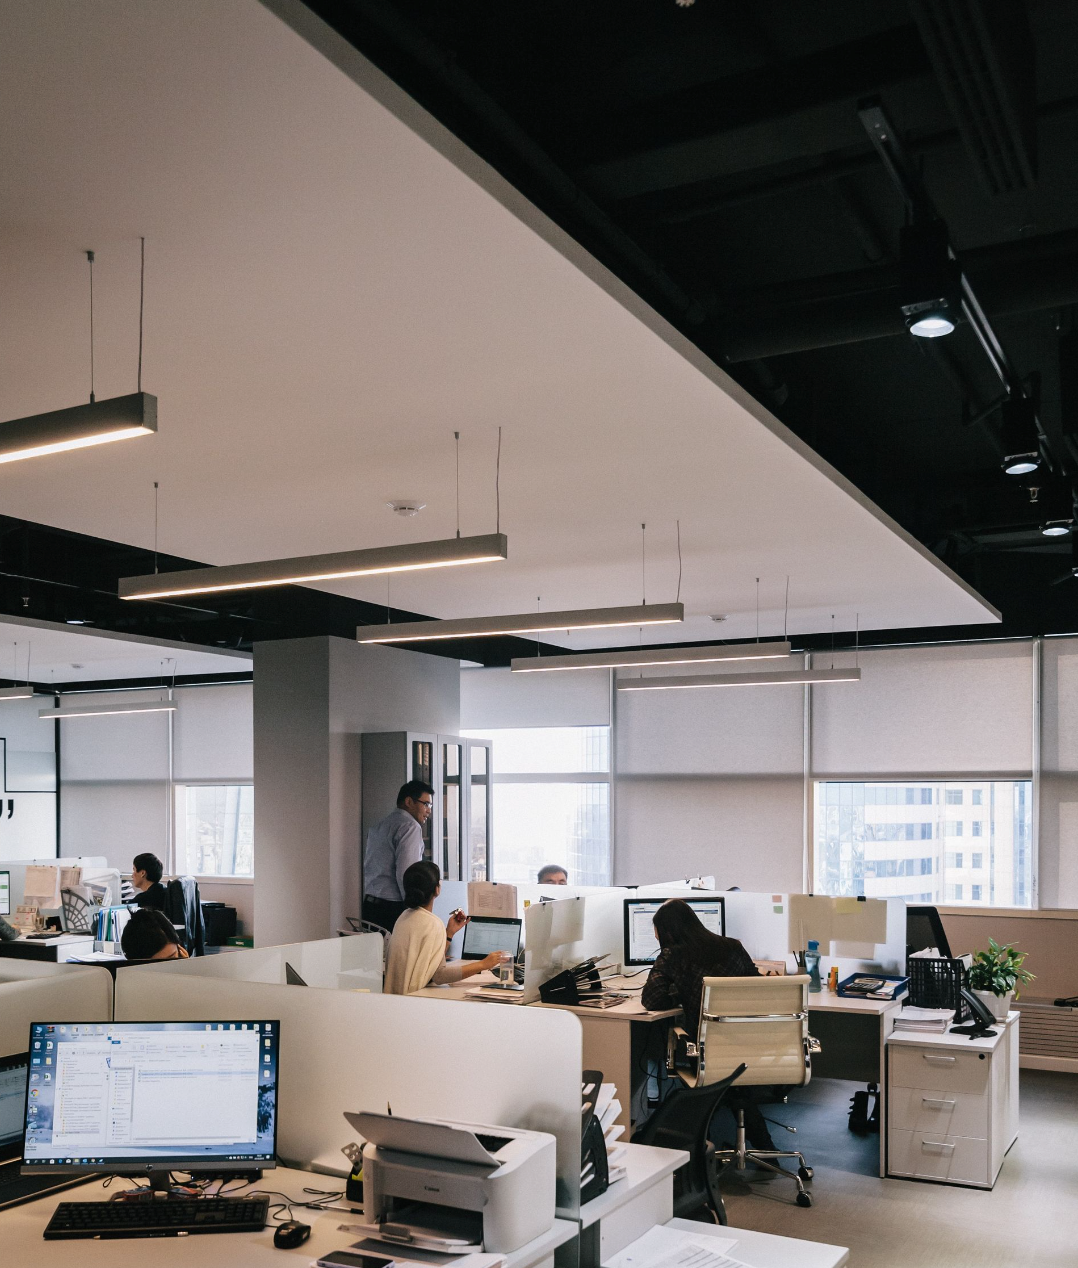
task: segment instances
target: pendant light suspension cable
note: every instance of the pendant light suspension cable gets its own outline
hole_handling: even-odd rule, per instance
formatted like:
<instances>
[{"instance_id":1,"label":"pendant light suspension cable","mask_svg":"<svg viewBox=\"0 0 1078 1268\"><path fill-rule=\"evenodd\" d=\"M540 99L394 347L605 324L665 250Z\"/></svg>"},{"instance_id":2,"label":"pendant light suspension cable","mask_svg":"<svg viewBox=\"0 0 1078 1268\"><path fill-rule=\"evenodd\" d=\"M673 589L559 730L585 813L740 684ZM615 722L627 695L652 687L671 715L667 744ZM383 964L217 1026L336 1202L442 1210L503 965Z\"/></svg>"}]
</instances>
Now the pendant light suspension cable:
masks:
<instances>
[{"instance_id":1,"label":"pendant light suspension cable","mask_svg":"<svg viewBox=\"0 0 1078 1268\"><path fill-rule=\"evenodd\" d=\"M143 350L144 298L145 254L145 236L140 238L140 293L139 316L138 364L137 373L137 391L141 393Z\"/></svg>"},{"instance_id":2,"label":"pendant light suspension cable","mask_svg":"<svg viewBox=\"0 0 1078 1268\"><path fill-rule=\"evenodd\" d=\"M755 581L756 589L756 642L759 643L760 639L760 578L756 577Z\"/></svg>"},{"instance_id":3,"label":"pendant light suspension cable","mask_svg":"<svg viewBox=\"0 0 1078 1268\"><path fill-rule=\"evenodd\" d=\"M784 632L783 637L784 641L788 641L788 617L789 595L790 578L787 573L786 580L784 614Z\"/></svg>"},{"instance_id":4,"label":"pendant light suspension cable","mask_svg":"<svg viewBox=\"0 0 1078 1268\"><path fill-rule=\"evenodd\" d=\"M677 540L678 564L678 578L676 598L675 602L680 602L680 598L682 579L682 556L680 532L680 520L676 520Z\"/></svg>"},{"instance_id":5,"label":"pendant light suspension cable","mask_svg":"<svg viewBox=\"0 0 1078 1268\"><path fill-rule=\"evenodd\" d=\"M154 480L154 574L157 575L159 571L158 562L158 535L159 513L159 483Z\"/></svg>"},{"instance_id":6,"label":"pendant light suspension cable","mask_svg":"<svg viewBox=\"0 0 1078 1268\"><path fill-rule=\"evenodd\" d=\"M95 258L94 250L85 251L89 267L90 335L90 404L95 403L94 346L94 306L93 283L93 266Z\"/></svg>"},{"instance_id":7,"label":"pendant light suspension cable","mask_svg":"<svg viewBox=\"0 0 1078 1268\"><path fill-rule=\"evenodd\" d=\"M646 524L641 522L642 544L642 605L646 606Z\"/></svg>"},{"instance_id":8,"label":"pendant light suspension cable","mask_svg":"<svg viewBox=\"0 0 1078 1268\"><path fill-rule=\"evenodd\" d=\"M454 431L455 447L456 477L456 536L459 540L461 536L460 525L460 500L459 477L459 447L460 431Z\"/></svg>"},{"instance_id":9,"label":"pendant light suspension cable","mask_svg":"<svg viewBox=\"0 0 1078 1268\"><path fill-rule=\"evenodd\" d=\"M495 486L496 498L496 533L500 533L500 464L502 437L502 427L498 426L498 434L496 464L496 482Z\"/></svg>"}]
</instances>

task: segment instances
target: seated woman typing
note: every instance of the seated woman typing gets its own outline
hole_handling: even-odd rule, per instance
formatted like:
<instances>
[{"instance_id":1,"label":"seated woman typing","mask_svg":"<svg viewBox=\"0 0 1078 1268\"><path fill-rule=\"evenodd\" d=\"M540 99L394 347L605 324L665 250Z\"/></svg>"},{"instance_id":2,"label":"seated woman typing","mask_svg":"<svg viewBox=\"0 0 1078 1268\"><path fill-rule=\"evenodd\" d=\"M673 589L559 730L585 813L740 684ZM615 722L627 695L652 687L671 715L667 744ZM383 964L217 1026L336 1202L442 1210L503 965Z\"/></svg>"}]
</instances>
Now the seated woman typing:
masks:
<instances>
[{"instance_id":1,"label":"seated woman typing","mask_svg":"<svg viewBox=\"0 0 1078 1268\"><path fill-rule=\"evenodd\" d=\"M714 934L705 927L693 909L681 899L670 899L655 912L653 923L660 950L641 993L641 1004L651 1012L679 1006L685 1015L685 1028L693 1039L698 1034L704 977L760 976L757 967L740 941ZM739 1090L735 1083L722 1103L733 1111L744 1109L746 1134L751 1147L762 1151L775 1149L762 1113L748 1090ZM764 1171L759 1178L770 1179L774 1174Z\"/></svg>"},{"instance_id":2,"label":"seated woman typing","mask_svg":"<svg viewBox=\"0 0 1078 1268\"><path fill-rule=\"evenodd\" d=\"M504 952L493 952L480 961L459 961L447 964L446 955L451 939L467 922L467 917L457 911L451 916L447 927L433 912L433 903L440 891L440 872L436 865L426 860L409 865L403 876L405 911L397 920L389 940L388 960L383 991L388 994L409 994L430 985L455 982L495 967L506 957Z\"/></svg>"}]
</instances>

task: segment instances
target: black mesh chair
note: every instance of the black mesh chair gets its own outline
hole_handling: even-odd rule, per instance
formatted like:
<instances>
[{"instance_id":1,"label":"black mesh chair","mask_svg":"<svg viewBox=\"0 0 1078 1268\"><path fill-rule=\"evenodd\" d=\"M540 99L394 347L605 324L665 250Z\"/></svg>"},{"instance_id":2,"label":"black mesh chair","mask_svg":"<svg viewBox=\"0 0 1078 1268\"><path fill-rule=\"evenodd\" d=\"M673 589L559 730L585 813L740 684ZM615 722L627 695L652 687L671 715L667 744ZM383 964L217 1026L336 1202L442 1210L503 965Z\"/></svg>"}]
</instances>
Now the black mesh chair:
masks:
<instances>
[{"instance_id":1,"label":"black mesh chair","mask_svg":"<svg viewBox=\"0 0 1078 1268\"><path fill-rule=\"evenodd\" d=\"M718 1182L720 1167L717 1161L715 1148L709 1137L711 1122L726 1092L746 1068L743 1064L726 1078L699 1088L676 1087L631 1138L634 1143L688 1151L691 1159L674 1174L674 1217L687 1217L706 1205L716 1223L724 1225L728 1222Z\"/></svg>"}]
</instances>

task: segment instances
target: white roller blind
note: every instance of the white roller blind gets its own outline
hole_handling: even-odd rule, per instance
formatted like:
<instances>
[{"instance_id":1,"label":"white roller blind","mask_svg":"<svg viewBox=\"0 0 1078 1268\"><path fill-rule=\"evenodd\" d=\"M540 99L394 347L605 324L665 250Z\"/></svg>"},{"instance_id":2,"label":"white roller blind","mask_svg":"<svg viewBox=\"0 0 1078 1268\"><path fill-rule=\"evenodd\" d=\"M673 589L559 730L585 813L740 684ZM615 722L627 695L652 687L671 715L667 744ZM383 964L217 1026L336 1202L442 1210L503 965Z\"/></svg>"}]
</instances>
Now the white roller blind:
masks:
<instances>
[{"instance_id":1,"label":"white roller blind","mask_svg":"<svg viewBox=\"0 0 1078 1268\"><path fill-rule=\"evenodd\" d=\"M884 776L1030 773L1032 762L1033 647L1026 642L964 646L869 651L861 653L862 682L813 688L812 753L814 773L821 776Z\"/></svg>"},{"instance_id":2,"label":"white roller blind","mask_svg":"<svg viewBox=\"0 0 1078 1268\"><path fill-rule=\"evenodd\" d=\"M1043 771L1078 771L1078 639L1048 639L1043 642L1042 736L1041 761Z\"/></svg>"},{"instance_id":3,"label":"white roller blind","mask_svg":"<svg viewBox=\"0 0 1078 1268\"><path fill-rule=\"evenodd\" d=\"M566 671L546 673L514 674L508 669L462 669L460 677L460 713L462 730L473 730L557 726L601 726L609 724L609 675L607 670Z\"/></svg>"},{"instance_id":4,"label":"white roller blind","mask_svg":"<svg viewBox=\"0 0 1078 1268\"><path fill-rule=\"evenodd\" d=\"M175 780L180 781L250 782L253 777L253 693L251 684L229 684L218 686L181 689L176 692L178 707L175 717Z\"/></svg>"},{"instance_id":5,"label":"white roller blind","mask_svg":"<svg viewBox=\"0 0 1078 1268\"><path fill-rule=\"evenodd\" d=\"M124 714L83 717L61 720L60 763L62 781L92 782L168 780L168 714L162 711L144 714ZM97 704L128 703L161 699L162 691L76 694L63 696L64 703L81 707ZM40 721L39 726L50 727L56 723Z\"/></svg>"},{"instance_id":6,"label":"white roller blind","mask_svg":"<svg viewBox=\"0 0 1078 1268\"><path fill-rule=\"evenodd\" d=\"M803 687L798 685L619 693L617 700L618 774L657 774L686 775L704 774L801 775L803 768Z\"/></svg>"}]
</instances>

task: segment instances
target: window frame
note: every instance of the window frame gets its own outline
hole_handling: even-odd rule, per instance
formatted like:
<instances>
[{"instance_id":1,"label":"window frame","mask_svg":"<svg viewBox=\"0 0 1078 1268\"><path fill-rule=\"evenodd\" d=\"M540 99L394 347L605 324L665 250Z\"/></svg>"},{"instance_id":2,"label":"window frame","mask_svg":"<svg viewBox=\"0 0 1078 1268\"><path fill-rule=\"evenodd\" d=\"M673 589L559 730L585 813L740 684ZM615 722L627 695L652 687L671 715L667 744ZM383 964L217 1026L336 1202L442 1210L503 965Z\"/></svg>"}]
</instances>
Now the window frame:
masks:
<instances>
[{"instance_id":1,"label":"window frame","mask_svg":"<svg viewBox=\"0 0 1078 1268\"><path fill-rule=\"evenodd\" d=\"M191 875L201 886L205 884L240 885L253 885L256 879L254 849L252 843L252 871L250 875L205 873L187 870L187 851L185 829L186 807L186 793L188 788L220 787L251 788L253 797L254 779L239 781L234 779L204 779L176 781L171 785L172 803L172 822L176 870L178 875Z\"/></svg>"}]
</instances>

